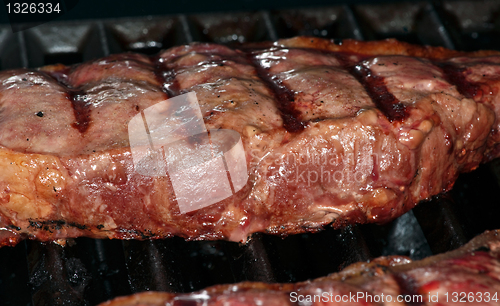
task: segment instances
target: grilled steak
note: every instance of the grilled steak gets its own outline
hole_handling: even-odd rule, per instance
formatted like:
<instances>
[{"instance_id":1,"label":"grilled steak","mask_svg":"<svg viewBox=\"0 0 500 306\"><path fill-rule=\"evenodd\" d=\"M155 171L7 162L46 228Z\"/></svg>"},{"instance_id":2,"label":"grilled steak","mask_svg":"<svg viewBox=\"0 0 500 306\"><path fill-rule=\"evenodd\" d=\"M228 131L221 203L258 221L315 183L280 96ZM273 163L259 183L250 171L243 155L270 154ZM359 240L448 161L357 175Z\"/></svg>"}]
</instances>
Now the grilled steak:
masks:
<instances>
[{"instance_id":1,"label":"grilled steak","mask_svg":"<svg viewBox=\"0 0 500 306\"><path fill-rule=\"evenodd\" d=\"M375 42L344 41L341 45L326 40L301 37L287 40L232 49L221 45L199 43L172 48L152 57L135 54L121 54L70 67L59 65L32 70L23 69L0 72L0 245L13 245L25 237L45 241L81 236L100 238L159 238L177 235L190 239L225 239L244 242L253 232L287 234L317 230L330 223L339 226L350 223L385 222L400 216L422 200L450 189L460 172L468 171L499 155L500 130L500 56L498 52L463 53L440 48L422 47L390 40ZM231 129L240 133L245 151L249 178L244 188L222 201L196 211L180 213L169 176L146 176L135 172L127 129L128 122L146 108L185 92L196 92L207 129Z\"/></svg>"},{"instance_id":2,"label":"grilled steak","mask_svg":"<svg viewBox=\"0 0 500 306\"><path fill-rule=\"evenodd\" d=\"M337 273L311 281L294 284L271 284L247 282L233 285L220 285L208 288L202 291L188 294L174 294L155 292L148 292L120 298L101 304L101 306L166 305L310 305L455 305L465 302L474 305L498 305L500 288L500 231L492 231L480 235L460 249L413 262L404 257L396 256L378 258L366 263L356 263Z\"/></svg>"}]
</instances>

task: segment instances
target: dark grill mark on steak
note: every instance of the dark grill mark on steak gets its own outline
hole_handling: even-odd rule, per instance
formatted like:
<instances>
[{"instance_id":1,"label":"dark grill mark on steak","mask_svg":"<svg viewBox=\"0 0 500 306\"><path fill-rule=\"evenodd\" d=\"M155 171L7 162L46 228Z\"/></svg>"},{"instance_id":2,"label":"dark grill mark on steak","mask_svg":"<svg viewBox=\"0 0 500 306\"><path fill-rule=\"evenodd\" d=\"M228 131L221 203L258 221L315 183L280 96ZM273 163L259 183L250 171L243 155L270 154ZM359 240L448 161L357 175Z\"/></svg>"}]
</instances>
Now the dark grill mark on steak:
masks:
<instances>
[{"instance_id":1,"label":"dark grill mark on steak","mask_svg":"<svg viewBox=\"0 0 500 306\"><path fill-rule=\"evenodd\" d=\"M376 105L391 122L395 120L401 121L407 117L408 113L405 105L401 103L391 92L389 92L383 78L372 74L371 70L362 64L358 64L350 68L349 71L363 86L368 94Z\"/></svg>"},{"instance_id":2,"label":"dark grill mark on steak","mask_svg":"<svg viewBox=\"0 0 500 306\"><path fill-rule=\"evenodd\" d=\"M480 85L467 80L464 74L467 68L459 67L451 63L436 63L437 66L440 67L443 72L445 80L449 83L455 86L458 92L467 98L471 99L475 97L479 93L480 89Z\"/></svg>"},{"instance_id":3,"label":"dark grill mark on steak","mask_svg":"<svg viewBox=\"0 0 500 306\"><path fill-rule=\"evenodd\" d=\"M482 246L474 250L474 252L490 252L490 248L489 248L486 246Z\"/></svg>"},{"instance_id":4,"label":"dark grill mark on steak","mask_svg":"<svg viewBox=\"0 0 500 306\"><path fill-rule=\"evenodd\" d=\"M276 76L272 77L264 67L262 67L258 60L252 57L249 52L250 63L255 67L257 74L262 81L270 90L274 96L277 102L277 106L283 121L283 125L286 130L292 133L303 131L307 124L299 119L300 112L294 108L293 104L295 97L295 93L284 85Z\"/></svg>"},{"instance_id":5,"label":"dark grill mark on steak","mask_svg":"<svg viewBox=\"0 0 500 306\"><path fill-rule=\"evenodd\" d=\"M71 103L76 121L70 125L74 128L77 129L80 133L84 133L88 129L90 122L90 108L86 101L86 94L84 91L77 88L73 88L69 83L68 79L68 75L70 68L63 69L65 70L50 72L45 72L45 74L49 76L56 81L60 85L65 88L66 92L66 97Z\"/></svg>"},{"instance_id":6,"label":"dark grill mark on steak","mask_svg":"<svg viewBox=\"0 0 500 306\"><path fill-rule=\"evenodd\" d=\"M90 108L86 101L86 95L84 91L80 90L69 90L67 94L67 98L71 102L76 120L71 126L76 129L81 133L84 133L88 128L90 124Z\"/></svg>"},{"instance_id":7,"label":"dark grill mark on steak","mask_svg":"<svg viewBox=\"0 0 500 306\"><path fill-rule=\"evenodd\" d=\"M165 66L160 57L156 56L150 58L152 63L154 63L154 73L158 81L161 85L162 91L166 94L167 98L173 97L179 94L179 85L175 77L176 73L172 70L168 70Z\"/></svg>"}]
</instances>

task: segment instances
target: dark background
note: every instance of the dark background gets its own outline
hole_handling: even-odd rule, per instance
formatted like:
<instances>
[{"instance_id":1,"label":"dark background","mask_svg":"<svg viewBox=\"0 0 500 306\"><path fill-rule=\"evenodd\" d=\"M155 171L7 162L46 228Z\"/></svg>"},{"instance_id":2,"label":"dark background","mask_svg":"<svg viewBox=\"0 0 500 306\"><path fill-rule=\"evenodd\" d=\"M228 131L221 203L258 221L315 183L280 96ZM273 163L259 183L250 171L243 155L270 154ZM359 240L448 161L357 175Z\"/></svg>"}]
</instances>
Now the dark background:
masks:
<instances>
[{"instance_id":1,"label":"dark background","mask_svg":"<svg viewBox=\"0 0 500 306\"><path fill-rule=\"evenodd\" d=\"M231 1L223 0L194 0L190 1L152 0L123 0L119 1L111 0L80 0L74 9L57 18L56 20L71 20L101 18L110 18L140 16L153 15L163 15L183 13L217 12L232 11L240 11L269 10L281 8L294 8L308 6L320 6L346 4L373 3L374 1L360 0L352 0L348 1L336 0L312 0L308 1L300 0L235 0ZM9 23L5 7L0 10L0 23ZM376 3L390 2L388 1L375 1ZM24 2L20 0L16 2Z\"/></svg>"}]
</instances>

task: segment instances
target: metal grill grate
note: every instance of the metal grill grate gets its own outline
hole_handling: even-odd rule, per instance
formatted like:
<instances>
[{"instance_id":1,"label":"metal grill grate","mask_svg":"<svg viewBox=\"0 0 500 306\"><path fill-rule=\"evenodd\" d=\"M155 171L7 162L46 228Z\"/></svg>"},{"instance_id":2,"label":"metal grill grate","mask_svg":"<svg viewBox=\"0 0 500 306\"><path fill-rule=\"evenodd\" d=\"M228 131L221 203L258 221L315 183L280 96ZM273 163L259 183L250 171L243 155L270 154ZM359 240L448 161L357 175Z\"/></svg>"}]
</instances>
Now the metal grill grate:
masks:
<instances>
[{"instance_id":1,"label":"metal grill grate","mask_svg":"<svg viewBox=\"0 0 500 306\"><path fill-rule=\"evenodd\" d=\"M462 175L451 192L421 204L417 208L389 224L353 226L342 230L327 229L319 233L297 235L284 238L257 234L247 246L221 241L187 242L180 238L152 241L95 240L86 238L74 239L65 247L26 240L13 248L0 248L0 305L93 305L117 296L148 290L183 292L198 290L210 285L248 280L260 281L293 282L321 276L337 271L351 263L382 255L401 254L417 259L456 248L486 229L500 228L500 206L497 199L500 188L500 161L494 161L469 174ZM500 1L431 1L314 8L227 14L207 14L53 23L14 34L5 26L0 28L0 68L36 67L59 62L70 64L125 51L132 51L153 54L161 49L194 41L211 41L228 44L271 40L299 35L309 35L339 39L351 38L372 40L393 37L414 43L436 45L466 50L491 48L500 49L498 40Z\"/></svg>"}]
</instances>

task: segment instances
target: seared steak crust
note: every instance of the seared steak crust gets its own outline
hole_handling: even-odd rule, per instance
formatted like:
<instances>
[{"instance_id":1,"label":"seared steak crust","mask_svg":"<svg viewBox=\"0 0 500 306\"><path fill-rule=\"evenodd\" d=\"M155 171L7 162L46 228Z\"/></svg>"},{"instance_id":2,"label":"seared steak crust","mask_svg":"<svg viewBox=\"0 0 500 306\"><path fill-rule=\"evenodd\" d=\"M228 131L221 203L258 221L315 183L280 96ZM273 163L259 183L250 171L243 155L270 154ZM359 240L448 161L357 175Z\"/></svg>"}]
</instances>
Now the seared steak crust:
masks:
<instances>
[{"instance_id":1,"label":"seared steak crust","mask_svg":"<svg viewBox=\"0 0 500 306\"><path fill-rule=\"evenodd\" d=\"M25 237L44 241L81 236L100 238L159 238L177 235L190 239L225 239L244 242L252 232L287 234L317 230L330 223L339 226L347 223L385 222L400 216L422 200L450 189L459 173L470 170L499 155L500 75L500 55L496 52L462 53L441 48L421 47L390 40L375 42L344 41L341 45L325 40L301 37L235 49L219 45L198 43L169 49L154 57L132 54L122 54L70 67L60 65L31 70L0 71L0 245L14 244ZM127 129L129 120L146 108L166 99L187 92L196 92L207 129L233 129L241 135L246 154L249 179L245 187L229 198L206 208L185 214L180 214L169 177L146 177L134 171Z\"/></svg>"},{"instance_id":2,"label":"seared steak crust","mask_svg":"<svg viewBox=\"0 0 500 306\"><path fill-rule=\"evenodd\" d=\"M366 263L356 263L337 273L311 281L293 284L270 284L246 282L232 285L218 285L198 292L187 294L173 294L157 292L145 292L126 297L121 297L99 305L104 306L127 306L186 305L202 305L206 306L219 305L352 305L455 305L466 302L473 305L498 305L498 295L500 291L500 239L498 230L480 235L458 250L430 257L420 261L413 262L402 256L381 257Z\"/></svg>"}]
</instances>

